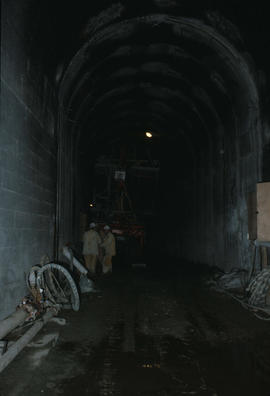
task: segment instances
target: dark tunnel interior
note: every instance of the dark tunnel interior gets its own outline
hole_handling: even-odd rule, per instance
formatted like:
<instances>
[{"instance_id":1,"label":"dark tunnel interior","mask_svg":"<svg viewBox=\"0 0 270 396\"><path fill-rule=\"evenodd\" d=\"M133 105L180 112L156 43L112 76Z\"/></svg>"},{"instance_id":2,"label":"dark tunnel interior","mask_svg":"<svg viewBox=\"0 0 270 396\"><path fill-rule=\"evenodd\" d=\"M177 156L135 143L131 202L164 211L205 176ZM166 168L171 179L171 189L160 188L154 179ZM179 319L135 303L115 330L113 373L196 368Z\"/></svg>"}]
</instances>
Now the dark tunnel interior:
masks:
<instances>
[{"instance_id":1,"label":"dark tunnel interior","mask_svg":"<svg viewBox=\"0 0 270 396\"><path fill-rule=\"evenodd\" d=\"M130 153L135 150L137 160L144 159L145 154L160 162L160 177L155 197L156 211L152 220L161 233L166 228L166 234L161 243L154 239L151 245L158 245L167 254L209 264L216 264L220 257L224 257L222 265L228 268L233 265L234 257L241 261L246 261L239 239L245 239L248 232L244 224L238 225L235 212L245 211L246 198L242 183L252 190L253 179L258 170L256 155L256 134L260 133L258 93L252 72L245 56L240 55L246 49L240 34L228 20L227 32L219 32L212 26L221 16L217 13L209 11L203 17L208 19L209 26L204 21L187 18L192 9L175 8L165 10L156 3L146 11L143 7L112 5L105 11L87 22L84 32L83 43L59 80L60 94L64 109L68 109L68 117L65 121L65 130L76 137L76 183L81 197L79 205L86 207L91 199L91 181L85 182L99 156L113 157L113 150L125 145ZM132 201L144 200L146 205L151 197L143 197L143 191L137 191ZM147 142L144 133L148 130L153 132L152 143ZM248 157L250 169L246 171L244 163ZM224 244L224 238L229 246L229 251Z\"/></svg>"},{"instance_id":2,"label":"dark tunnel interior","mask_svg":"<svg viewBox=\"0 0 270 396\"><path fill-rule=\"evenodd\" d=\"M216 0L149 0L145 1L119 0L67 1L1 0L1 123L0 146L0 373L1 369L1 320L11 314L28 289L25 284L26 275L32 266L44 264L44 257L68 267L63 247L70 246L83 262L82 241L90 223L95 222L103 233L105 224L109 224L116 238L116 255L113 259L113 266L122 277L122 269L136 264L148 267L145 277L127 274L127 281L136 296L143 295L147 281L154 282L156 269L164 276L164 286L174 281L174 290L178 289L175 269L189 268L189 276L197 279L205 269L253 275L261 269L268 270L265 262L269 261L270 233L269 185L270 181L270 137L269 116L270 58L268 51L270 40L267 5L264 1L256 4ZM143 303L130 296L123 285L118 287L102 277L101 285L112 306L100 309L107 315L118 297L120 302L119 315L136 328L137 322L126 314L128 304L135 306ZM201 306L194 305L188 318L191 328L201 321L212 327L212 316L219 316L213 305L207 315ZM200 300L196 287L190 291L183 285L183 300L187 301L191 293ZM162 301L155 306L163 304L161 288L152 292ZM83 339L88 324L78 332ZM232 306L225 314L229 317L236 308ZM99 324L98 308L94 308L96 317ZM124 324L124 334L130 334ZM220 329L214 329L222 339Z\"/></svg>"},{"instance_id":3,"label":"dark tunnel interior","mask_svg":"<svg viewBox=\"0 0 270 396\"><path fill-rule=\"evenodd\" d=\"M242 7L234 2L207 1L203 3L179 1L117 2L106 1L92 2L42 2L38 5L30 0L20 5L15 0L2 2L2 118L5 136L13 134L12 118L17 124L19 132L13 135L19 150L12 154L17 165L12 168L8 162L9 137L4 140L3 160L2 211L15 218L12 227L7 219L9 240L18 227L27 230L27 237L16 243L14 256L22 253L23 259L18 282L29 261L37 260L38 252L48 246L54 258L60 258L62 246L69 242L80 249L82 215L86 216L86 223L98 220L96 196L101 179L97 180L96 173L99 165L115 161L114 166L127 171L126 180L130 202L138 223L146 228L148 254L162 255L219 267L226 271L234 267L249 268L251 259L249 196L256 191L256 183L269 181L268 107L269 103L268 80L269 59L264 50L269 43L265 7ZM101 221L110 223L116 198L110 197ZM36 249L36 258L32 260L29 247L31 239ZM22 165L24 170L23 180L18 172ZM144 135L148 131L153 134L151 140ZM94 210L88 207L94 202Z\"/></svg>"}]
</instances>

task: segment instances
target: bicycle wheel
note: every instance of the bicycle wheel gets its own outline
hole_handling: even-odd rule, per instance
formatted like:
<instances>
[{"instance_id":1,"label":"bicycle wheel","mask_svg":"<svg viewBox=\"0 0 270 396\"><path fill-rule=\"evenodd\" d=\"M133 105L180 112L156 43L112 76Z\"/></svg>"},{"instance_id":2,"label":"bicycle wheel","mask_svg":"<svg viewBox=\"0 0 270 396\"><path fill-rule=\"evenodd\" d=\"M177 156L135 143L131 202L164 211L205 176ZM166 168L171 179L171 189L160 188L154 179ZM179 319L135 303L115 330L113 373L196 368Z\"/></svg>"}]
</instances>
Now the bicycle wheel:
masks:
<instances>
[{"instance_id":1,"label":"bicycle wheel","mask_svg":"<svg viewBox=\"0 0 270 396\"><path fill-rule=\"evenodd\" d=\"M76 285L72 277L68 271L61 265L53 263L46 264L38 270L37 278L37 284L41 287L45 288L45 293L49 299L53 296L54 302L57 304L65 305L66 304L71 304L73 310L78 312L80 305L80 300L78 290Z\"/></svg>"},{"instance_id":2,"label":"bicycle wheel","mask_svg":"<svg viewBox=\"0 0 270 396\"><path fill-rule=\"evenodd\" d=\"M26 283L29 290L32 291L33 288L36 288L37 284L36 283L37 274L41 267L37 265L31 267L27 275L26 276Z\"/></svg>"},{"instance_id":3,"label":"bicycle wheel","mask_svg":"<svg viewBox=\"0 0 270 396\"><path fill-rule=\"evenodd\" d=\"M31 268L26 276L26 283L28 288L31 293L32 297L34 298L34 302L38 304L41 304L42 298L42 293L40 289L41 288L37 286L37 274L41 267L37 265L36 265L32 267Z\"/></svg>"}]
</instances>

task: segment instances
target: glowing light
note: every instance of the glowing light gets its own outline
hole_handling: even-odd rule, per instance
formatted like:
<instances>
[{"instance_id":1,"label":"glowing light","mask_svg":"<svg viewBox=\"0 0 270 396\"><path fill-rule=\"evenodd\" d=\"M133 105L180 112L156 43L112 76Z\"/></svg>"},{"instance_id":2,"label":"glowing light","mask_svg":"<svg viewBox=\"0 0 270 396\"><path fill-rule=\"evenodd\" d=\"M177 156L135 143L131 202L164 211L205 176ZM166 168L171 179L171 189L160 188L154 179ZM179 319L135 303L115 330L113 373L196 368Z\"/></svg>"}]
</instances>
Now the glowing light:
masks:
<instances>
[{"instance_id":1,"label":"glowing light","mask_svg":"<svg viewBox=\"0 0 270 396\"><path fill-rule=\"evenodd\" d=\"M90 203L89 206L92 207L94 206L93 203Z\"/></svg>"},{"instance_id":2,"label":"glowing light","mask_svg":"<svg viewBox=\"0 0 270 396\"><path fill-rule=\"evenodd\" d=\"M152 133L151 132L147 132L145 133L146 137L151 138L152 138Z\"/></svg>"}]
</instances>

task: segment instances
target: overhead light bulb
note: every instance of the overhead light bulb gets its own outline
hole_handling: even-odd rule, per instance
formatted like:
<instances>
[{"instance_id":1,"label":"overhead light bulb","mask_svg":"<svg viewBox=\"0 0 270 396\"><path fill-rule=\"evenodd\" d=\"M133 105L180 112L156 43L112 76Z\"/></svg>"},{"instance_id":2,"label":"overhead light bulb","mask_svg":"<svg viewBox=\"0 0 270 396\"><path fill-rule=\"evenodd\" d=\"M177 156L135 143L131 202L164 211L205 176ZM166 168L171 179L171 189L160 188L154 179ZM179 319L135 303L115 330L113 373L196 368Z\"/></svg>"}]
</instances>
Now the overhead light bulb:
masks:
<instances>
[{"instance_id":1,"label":"overhead light bulb","mask_svg":"<svg viewBox=\"0 0 270 396\"><path fill-rule=\"evenodd\" d=\"M93 203L90 203L89 206L92 207L94 206Z\"/></svg>"},{"instance_id":2,"label":"overhead light bulb","mask_svg":"<svg viewBox=\"0 0 270 396\"><path fill-rule=\"evenodd\" d=\"M151 132L147 132L145 133L146 137L151 138L152 138L152 133Z\"/></svg>"}]
</instances>

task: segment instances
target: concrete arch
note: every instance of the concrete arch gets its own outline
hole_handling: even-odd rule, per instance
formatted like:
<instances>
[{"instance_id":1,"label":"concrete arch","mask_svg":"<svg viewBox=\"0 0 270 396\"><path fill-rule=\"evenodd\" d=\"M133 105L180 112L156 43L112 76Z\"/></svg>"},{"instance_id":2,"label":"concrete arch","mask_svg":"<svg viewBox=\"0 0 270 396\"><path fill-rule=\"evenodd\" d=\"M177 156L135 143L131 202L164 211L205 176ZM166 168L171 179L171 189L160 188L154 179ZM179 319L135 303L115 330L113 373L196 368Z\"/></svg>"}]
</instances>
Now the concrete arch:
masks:
<instances>
[{"instance_id":1,"label":"concrete arch","mask_svg":"<svg viewBox=\"0 0 270 396\"><path fill-rule=\"evenodd\" d=\"M245 197L239 193L241 189L239 179L243 177L243 169L242 163L251 152L247 151L241 159L243 139L255 141L256 134L260 134L259 126L254 130L254 122L260 117L258 93L254 78L244 57L232 44L213 28L198 20L161 14L155 14L112 23L94 33L76 54L66 69L60 84L59 99L65 111L59 126L64 140L66 134L70 134L69 140L75 139L77 149L82 141L87 142L83 136L91 128L88 144L94 147L97 135L102 141L103 132L102 121L102 112L106 112L114 130L122 125L124 129L136 121L136 115L143 125L149 115L149 122L153 121L153 125L166 125L166 115L170 117L169 112L162 114L161 108L169 107L175 116L174 123L181 122L181 116L177 112L177 105L185 102L184 120L191 125L193 150L200 145L200 140L204 141L205 148L201 147L197 160L197 180L208 180L207 185L200 183L193 192L205 203L205 211L198 207L194 211L192 223L196 220L196 231L192 239L200 240L207 217L202 213L209 213L212 220L209 235L216 229L223 229L226 235L231 226L225 218L219 221L213 220L212 207L215 200L215 177L211 170L214 163L220 171L224 166L224 161L232 160L236 175L220 173L217 211L221 212L227 204L223 195L227 193L222 185L238 182L238 202L234 203L238 209L232 207L226 210L232 213L242 213L241 202ZM146 31L159 28L166 29L172 42L155 43L154 35L145 46L141 39L135 40L141 28ZM132 104L135 90L141 90L149 102L150 111L134 110ZM215 263L220 252L206 254L204 245L201 241L198 246L196 260ZM166 82L163 92L160 85L151 84L156 75L159 79L162 75L175 86L175 97ZM132 66L132 54L137 52L149 57L141 64L139 75L137 66ZM153 54L157 54L162 47L167 60L160 62L158 67ZM181 59L194 65L194 70L181 69ZM222 246L225 263L231 260L225 256L224 234L216 244ZM210 127L205 119L207 108L214 122ZM234 148L231 154L226 159L219 152L227 151L229 146ZM258 166L252 175L244 175L254 181L258 176ZM254 162L260 151L259 141L254 151ZM199 131L195 120L197 116L203 128ZM160 102L162 107L150 105L153 100ZM139 76L133 87L129 80ZM192 89L183 90L186 82ZM127 101L122 107L116 104L122 102ZM134 47L127 43L134 40ZM242 242L245 231L241 230ZM190 245L186 244L187 250L191 250ZM118 87L120 80L123 84ZM79 100L83 95L84 101ZM109 68L110 61L113 67Z\"/></svg>"}]
</instances>

